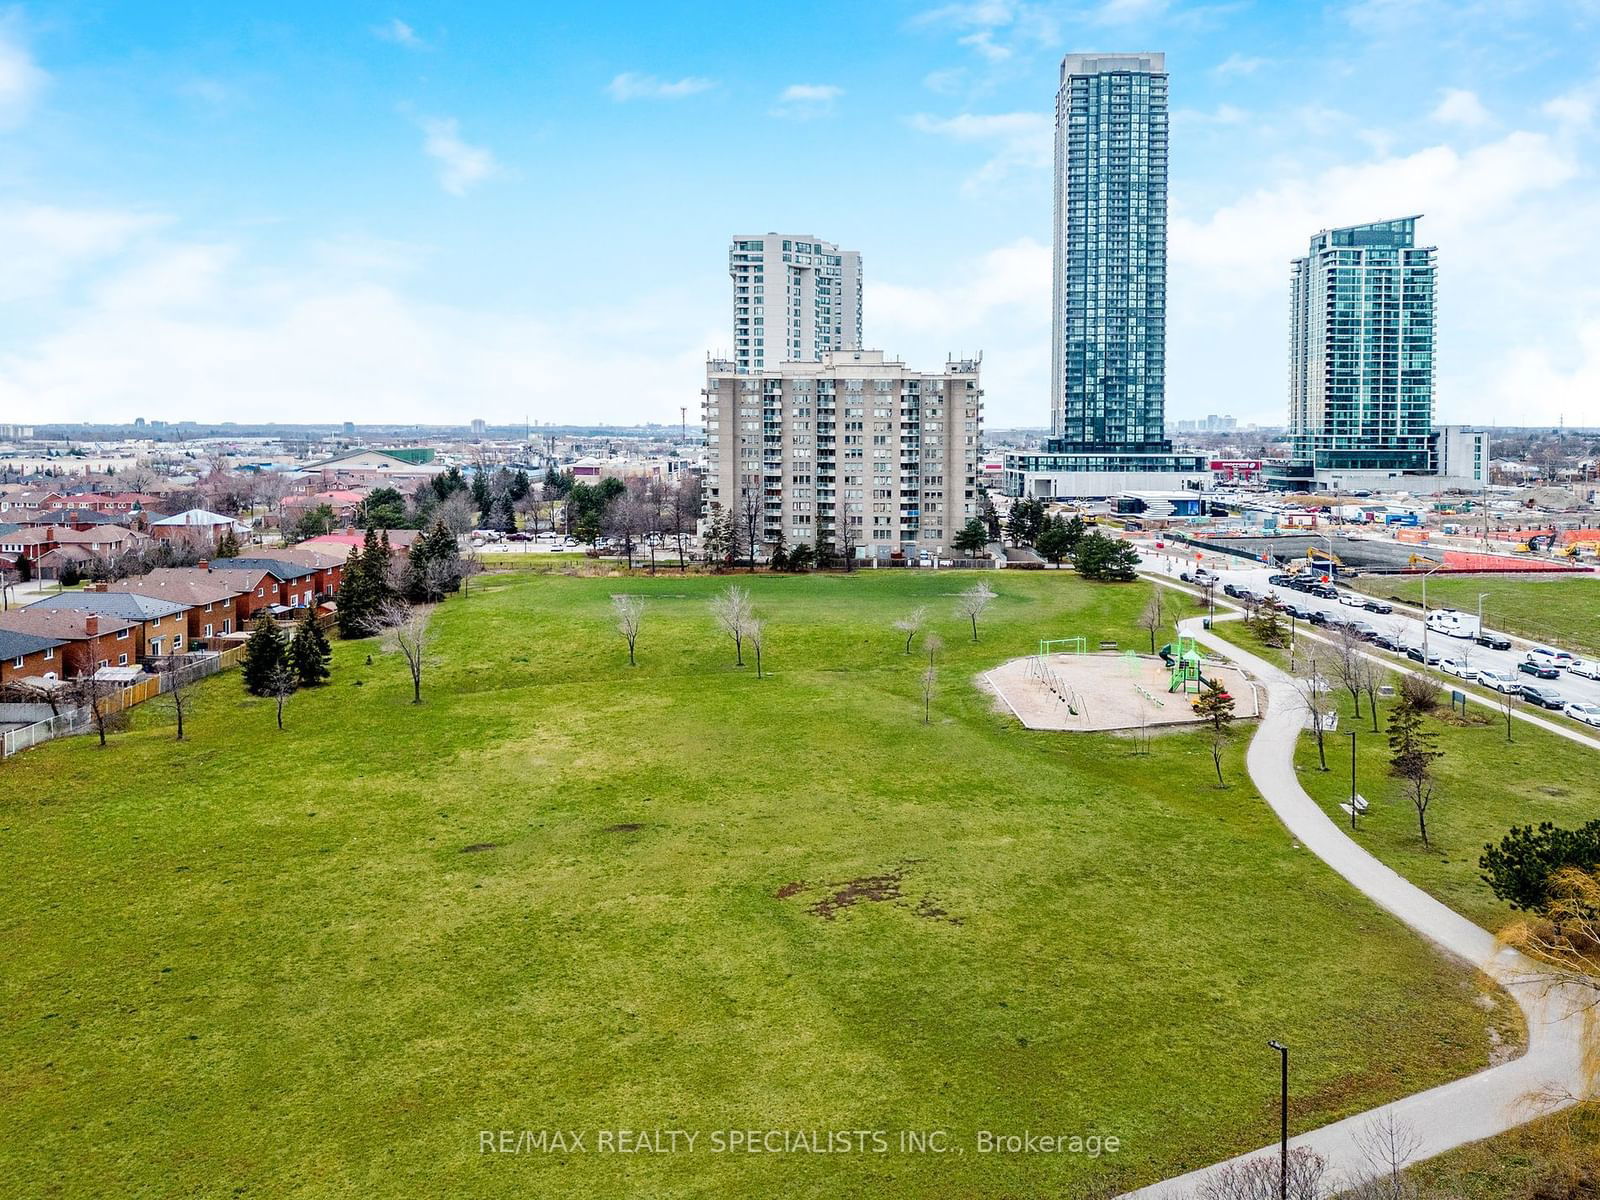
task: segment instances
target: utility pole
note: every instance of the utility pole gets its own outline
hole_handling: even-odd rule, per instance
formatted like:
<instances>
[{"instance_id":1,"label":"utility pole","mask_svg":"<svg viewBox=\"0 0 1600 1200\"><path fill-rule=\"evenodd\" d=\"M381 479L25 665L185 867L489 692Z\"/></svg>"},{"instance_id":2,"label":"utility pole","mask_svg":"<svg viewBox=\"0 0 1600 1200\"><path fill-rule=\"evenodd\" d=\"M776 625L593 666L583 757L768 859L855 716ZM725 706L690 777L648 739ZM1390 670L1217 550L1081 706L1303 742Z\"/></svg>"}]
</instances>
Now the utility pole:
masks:
<instances>
[{"instance_id":1,"label":"utility pole","mask_svg":"<svg viewBox=\"0 0 1600 1200\"><path fill-rule=\"evenodd\" d=\"M687 406L680 406L681 422L681 440L687 441L686 424L686 420Z\"/></svg>"},{"instance_id":2,"label":"utility pole","mask_svg":"<svg viewBox=\"0 0 1600 1200\"><path fill-rule=\"evenodd\" d=\"M1282 1062L1280 1124L1280 1200L1287 1200L1288 1112L1289 1051L1286 1046L1274 1039L1268 1042L1269 1047L1280 1052Z\"/></svg>"}]
</instances>

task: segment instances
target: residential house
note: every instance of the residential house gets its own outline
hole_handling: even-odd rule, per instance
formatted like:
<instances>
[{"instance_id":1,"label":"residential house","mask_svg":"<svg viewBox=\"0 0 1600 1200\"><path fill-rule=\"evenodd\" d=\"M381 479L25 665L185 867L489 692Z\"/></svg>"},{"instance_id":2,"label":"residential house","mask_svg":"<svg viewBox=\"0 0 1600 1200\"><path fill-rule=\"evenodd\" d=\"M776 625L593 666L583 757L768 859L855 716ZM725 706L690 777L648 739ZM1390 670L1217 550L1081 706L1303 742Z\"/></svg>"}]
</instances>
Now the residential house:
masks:
<instances>
[{"instance_id":1,"label":"residential house","mask_svg":"<svg viewBox=\"0 0 1600 1200\"><path fill-rule=\"evenodd\" d=\"M142 546L149 539L119 525L102 525L86 531L47 524L23 527L0 536L0 553L13 557L25 557L36 566L40 577L57 578L61 568L69 562L81 569L97 559L113 559Z\"/></svg>"},{"instance_id":2,"label":"residential house","mask_svg":"<svg viewBox=\"0 0 1600 1200\"><path fill-rule=\"evenodd\" d=\"M232 584L212 577L196 568L161 568L139 577L108 585L107 593L125 592L167 601L185 606L188 625L186 638L187 648L211 648L212 639L226 637L242 629L236 602L240 596Z\"/></svg>"},{"instance_id":3,"label":"residential house","mask_svg":"<svg viewBox=\"0 0 1600 1200\"><path fill-rule=\"evenodd\" d=\"M283 514L282 524L287 528L297 522L306 514L325 504L334 513L334 527L345 527L355 520L357 511L366 497L366 490L332 489L287 497L280 503Z\"/></svg>"},{"instance_id":4,"label":"residential house","mask_svg":"<svg viewBox=\"0 0 1600 1200\"><path fill-rule=\"evenodd\" d=\"M318 580L325 576L326 568L305 562L262 555L214 560L205 565L210 571L265 571L278 587L271 599L271 605L295 608L313 606L319 599ZM261 591L258 596L265 597L268 593Z\"/></svg>"},{"instance_id":5,"label":"residential house","mask_svg":"<svg viewBox=\"0 0 1600 1200\"><path fill-rule=\"evenodd\" d=\"M340 548L332 546L312 546L307 542L295 546L265 549L253 554L251 560L275 560L310 568L316 573L312 585L315 597L331 597L336 595L342 581L344 567L348 557L348 551L340 553Z\"/></svg>"},{"instance_id":6,"label":"residential house","mask_svg":"<svg viewBox=\"0 0 1600 1200\"><path fill-rule=\"evenodd\" d=\"M136 661L186 652L189 605L172 600L133 593L105 591L105 585L95 584L80 592L66 592L36 601L28 606L28 610L49 609L75 610L95 613L103 617L125 619L136 623Z\"/></svg>"},{"instance_id":7,"label":"residential house","mask_svg":"<svg viewBox=\"0 0 1600 1200\"><path fill-rule=\"evenodd\" d=\"M58 677L62 667L61 649L66 644L58 638L30 633L0 629L0 689L30 676Z\"/></svg>"},{"instance_id":8,"label":"residential house","mask_svg":"<svg viewBox=\"0 0 1600 1200\"><path fill-rule=\"evenodd\" d=\"M407 493L446 470L442 464L432 461L413 461L376 449L360 449L350 451L321 462L306 465L306 472L320 474L324 488L333 489L357 487L390 486Z\"/></svg>"},{"instance_id":9,"label":"residential house","mask_svg":"<svg viewBox=\"0 0 1600 1200\"><path fill-rule=\"evenodd\" d=\"M65 643L57 653L62 656L61 677L92 675L98 669L109 666L134 666L137 659L137 623L123 618L109 617L81 610L40 608L31 606L0 613L0 630L30 635Z\"/></svg>"},{"instance_id":10,"label":"residential house","mask_svg":"<svg viewBox=\"0 0 1600 1200\"><path fill-rule=\"evenodd\" d=\"M308 539L298 544L295 549L317 549L338 554L347 561L351 550L359 550L364 547L365 539L364 532L348 529L341 531ZM392 556L396 562L403 562L415 541L422 536L422 531L413 529L392 529L387 531Z\"/></svg>"},{"instance_id":11,"label":"residential house","mask_svg":"<svg viewBox=\"0 0 1600 1200\"><path fill-rule=\"evenodd\" d=\"M55 496L46 502L44 507L51 510L72 509L86 509L113 516L127 516L137 512L151 509L160 505L160 497L143 493L82 493L64 496Z\"/></svg>"},{"instance_id":12,"label":"residential house","mask_svg":"<svg viewBox=\"0 0 1600 1200\"><path fill-rule=\"evenodd\" d=\"M230 517L203 509L190 509L171 516L150 522L150 534L157 539L178 542L185 542L205 548L214 547L219 539L230 530L241 539L249 534L249 528Z\"/></svg>"}]
</instances>

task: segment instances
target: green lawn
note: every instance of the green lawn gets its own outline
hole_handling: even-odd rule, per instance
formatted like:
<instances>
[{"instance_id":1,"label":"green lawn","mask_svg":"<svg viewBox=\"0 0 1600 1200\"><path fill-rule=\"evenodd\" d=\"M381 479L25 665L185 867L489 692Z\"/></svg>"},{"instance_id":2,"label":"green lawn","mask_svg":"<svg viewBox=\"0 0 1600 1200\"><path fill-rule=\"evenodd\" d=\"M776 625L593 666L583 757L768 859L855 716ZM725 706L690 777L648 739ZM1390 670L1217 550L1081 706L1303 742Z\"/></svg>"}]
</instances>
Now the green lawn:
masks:
<instances>
[{"instance_id":1,"label":"green lawn","mask_svg":"<svg viewBox=\"0 0 1600 1200\"><path fill-rule=\"evenodd\" d=\"M1407 1175L1423 1192L1423 1200L1553 1200L1558 1197L1585 1198L1600 1194L1600 1107L1592 1104L1545 1117L1502 1135L1465 1147L1412 1167Z\"/></svg>"},{"instance_id":2,"label":"green lawn","mask_svg":"<svg viewBox=\"0 0 1600 1200\"><path fill-rule=\"evenodd\" d=\"M401 663L369 643L340 644L332 684L290 700L285 733L231 673L208 682L185 744L150 707L106 751L81 738L34 749L0 766L0 1176L19 1195L978 1197L1062 1194L1138 1184L1266 1142L1276 1135L1276 1036L1296 1047L1295 1127L1307 1128L1483 1066L1492 1023L1516 1037L1513 1016L1483 1012L1473 972L1442 958L1298 848L1244 780L1241 733L1225 763L1233 787L1217 790L1203 734L1157 736L1145 758L1128 738L1027 733L996 712L972 676L1050 634L1137 645L1146 585L1092 586L1066 573L984 575L1001 593L973 646L951 600L976 574L867 572L853 576L741 577L770 621L766 680L738 669L705 604L729 579L660 577L625 583L650 599L635 670L608 613L619 580L520 574L488 577L436 613L437 653L416 708ZM714 1130L891 1130L887 1154L716 1154ZM925 603L946 643L932 725L920 724L920 656L906 657L890 620ZM1117 1136L1116 1155L977 1153L979 1129ZM588 1129L583 1153L480 1155L480 1130ZM672 1156L597 1154L596 1129L697 1130L698 1150ZM948 1129L956 1154L901 1153L898 1130Z\"/></svg>"},{"instance_id":3,"label":"green lawn","mask_svg":"<svg viewBox=\"0 0 1600 1200\"><path fill-rule=\"evenodd\" d=\"M1570 577L1529 580L1494 577L1434 578L1427 585L1429 608L1450 607L1476 614L1479 594L1486 594L1483 603L1484 622L1489 628L1541 641L1551 641L1571 649L1600 654L1600 573ZM1395 597L1420 605L1422 597L1421 580L1372 577L1357 581L1360 590L1387 598Z\"/></svg>"},{"instance_id":4,"label":"green lawn","mask_svg":"<svg viewBox=\"0 0 1600 1200\"><path fill-rule=\"evenodd\" d=\"M1596 752L1523 722L1513 724L1513 741L1507 742L1505 721L1496 711L1469 705L1467 718L1449 712L1447 679L1443 704L1428 728L1439 735L1437 746L1445 755L1434 764L1438 785L1427 812L1431 849L1422 846L1415 809L1387 768L1389 753L1384 730L1390 700L1380 700L1379 733L1373 733L1370 711L1364 697L1359 721L1348 693L1338 690L1339 729L1324 738L1329 770L1322 771L1313 736L1302 736L1296 757L1305 789L1348 829L1348 815L1339 807L1350 795L1350 730L1357 731L1357 789L1369 802L1372 810L1359 821L1355 838L1387 864L1463 915L1494 931L1514 915L1481 880L1477 861L1486 842L1497 841L1513 826L1549 820L1568 827L1584 823L1596 814ZM1283 665L1286 655L1261 648L1238 621L1217 624L1219 636Z\"/></svg>"}]
</instances>

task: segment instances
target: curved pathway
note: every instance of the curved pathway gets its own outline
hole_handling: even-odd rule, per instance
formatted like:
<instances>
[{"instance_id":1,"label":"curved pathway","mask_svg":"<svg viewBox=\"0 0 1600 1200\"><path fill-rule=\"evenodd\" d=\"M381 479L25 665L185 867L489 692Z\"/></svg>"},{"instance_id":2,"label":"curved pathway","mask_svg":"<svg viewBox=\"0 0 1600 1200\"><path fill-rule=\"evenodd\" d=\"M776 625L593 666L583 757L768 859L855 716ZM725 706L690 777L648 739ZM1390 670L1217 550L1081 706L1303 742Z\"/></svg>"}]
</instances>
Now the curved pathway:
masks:
<instances>
[{"instance_id":1,"label":"curved pathway","mask_svg":"<svg viewBox=\"0 0 1600 1200\"><path fill-rule=\"evenodd\" d=\"M1374 1173L1358 1141L1374 1119L1392 1117L1409 1128L1418 1142L1414 1162L1503 1132L1572 1102L1570 1098L1539 1103L1531 1099L1540 1093L1570 1097L1582 1092L1582 1006L1593 997L1566 990L1548 990L1528 977L1537 966L1518 953L1498 948L1494 937L1415 886L1351 840L1301 787L1294 766L1295 749L1306 716L1289 677L1275 666L1205 631L1197 619L1181 622L1182 631L1243 666L1267 686L1268 708L1248 748L1247 767L1253 783L1292 834L1306 847L1377 904L1445 950L1482 968L1513 996L1525 1015L1528 1031L1527 1051L1518 1059L1292 1138L1291 1147L1308 1147L1326 1158L1330 1174L1344 1187ZM1228 1164L1218 1164L1129 1193L1129 1200L1174 1200L1191 1197L1206 1177ZM1230 1161L1278 1153L1275 1144Z\"/></svg>"}]
</instances>

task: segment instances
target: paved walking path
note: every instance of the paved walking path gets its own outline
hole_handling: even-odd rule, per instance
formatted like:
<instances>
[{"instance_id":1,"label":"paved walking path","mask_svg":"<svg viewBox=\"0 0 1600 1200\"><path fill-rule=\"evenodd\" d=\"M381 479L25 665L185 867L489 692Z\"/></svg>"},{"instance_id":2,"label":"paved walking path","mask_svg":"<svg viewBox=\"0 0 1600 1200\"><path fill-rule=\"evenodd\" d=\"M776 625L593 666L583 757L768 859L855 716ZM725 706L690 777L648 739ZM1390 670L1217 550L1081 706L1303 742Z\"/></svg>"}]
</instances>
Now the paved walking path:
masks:
<instances>
[{"instance_id":1,"label":"paved walking path","mask_svg":"<svg viewBox=\"0 0 1600 1200\"><path fill-rule=\"evenodd\" d=\"M1247 767L1253 783L1296 839L1381 907L1441 947L1483 969L1514 997L1528 1021L1528 1047L1521 1058L1290 1139L1292 1147L1308 1147L1327 1159L1330 1174L1343 1184L1354 1183L1374 1173L1357 1140L1375 1119L1393 1117L1410 1129L1418 1143L1413 1162L1504 1132L1573 1101L1569 1099L1540 1103L1531 1100L1537 1094L1577 1095L1584 1085L1581 1062L1582 1004L1593 996L1572 991L1547 992L1526 977L1535 964L1515 952L1497 949L1494 937L1416 887L1351 840L1300 786L1293 757L1306 714L1288 676L1273 665L1207 632L1196 619L1181 622L1182 631L1239 663L1267 685L1268 707L1247 752ZM1205 1178L1227 1164L1219 1164L1129 1193L1129 1200L1174 1200L1192 1195ZM1278 1153L1275 1144L1231 1161Z\"/></svg>"}]
</instances>

